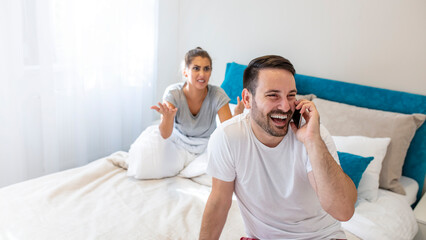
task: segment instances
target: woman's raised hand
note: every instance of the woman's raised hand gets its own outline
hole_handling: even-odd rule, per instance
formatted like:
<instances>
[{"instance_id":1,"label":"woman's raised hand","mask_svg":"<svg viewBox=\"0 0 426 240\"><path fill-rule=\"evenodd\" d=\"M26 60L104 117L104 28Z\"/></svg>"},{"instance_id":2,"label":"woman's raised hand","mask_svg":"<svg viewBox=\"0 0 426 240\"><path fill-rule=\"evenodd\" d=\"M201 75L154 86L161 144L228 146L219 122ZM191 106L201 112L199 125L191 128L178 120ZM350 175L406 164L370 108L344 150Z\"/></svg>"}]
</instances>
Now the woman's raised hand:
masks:
<instances>
[{"instance_id":1,"label":"woman's raised hand","mask_svg":"<svg viewBox=\"0 0 426 240\"><path fill-rule=\"evenodd\" d=\"M158 113L162 114L163 117L167 119L174 119L174 118L176 114L178 109L173 106L173 105L166 103L162 103L158 102L158 106L154 105L155 106L151 106L151 109L156 110Z\"/></svg>"},{"instance_id":2,"label":"woman's raised hand","mask_svg":"<svg viewBox=\"0 0 426 240\"><path fill-rule=\"evenodd\" d=\"M237 98L237 104L234 110L234 116L238 115L239 114L243 113L245 107L244 106L243 102L241 101L240 100L239 95Z\"/></svg>"}]
</instances>

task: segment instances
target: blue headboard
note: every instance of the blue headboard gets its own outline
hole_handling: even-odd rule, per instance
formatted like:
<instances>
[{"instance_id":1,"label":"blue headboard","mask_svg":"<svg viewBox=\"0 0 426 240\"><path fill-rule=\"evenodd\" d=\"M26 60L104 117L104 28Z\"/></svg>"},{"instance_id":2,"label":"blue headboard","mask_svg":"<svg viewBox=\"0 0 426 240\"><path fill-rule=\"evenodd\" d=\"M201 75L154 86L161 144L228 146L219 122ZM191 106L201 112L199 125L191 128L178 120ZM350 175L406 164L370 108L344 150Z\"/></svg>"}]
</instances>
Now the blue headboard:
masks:
<instances>
[{"instance_id":1,"label":"blue headboard","mask_svg":"<svg viewBox=\"0 0 426 240\"><path fill-rule=\"evenodd\" d=\"M314 94L320 98L361 107L386 111L408 114L417 113L426 114L426 96L372 87L326 79L296 74L295 77L298 94ZM417 181L419 185L419 190L416 199L420 199L425 178L426 172L426 122L417 131L409 147L404 164L402 175L409 177ZM236 97L240 95L243 88L243 73L246 66L234 62L227 64L224 81L221 86L231 99L231 103L236 104Z\"/></svg>"}]
</instances>

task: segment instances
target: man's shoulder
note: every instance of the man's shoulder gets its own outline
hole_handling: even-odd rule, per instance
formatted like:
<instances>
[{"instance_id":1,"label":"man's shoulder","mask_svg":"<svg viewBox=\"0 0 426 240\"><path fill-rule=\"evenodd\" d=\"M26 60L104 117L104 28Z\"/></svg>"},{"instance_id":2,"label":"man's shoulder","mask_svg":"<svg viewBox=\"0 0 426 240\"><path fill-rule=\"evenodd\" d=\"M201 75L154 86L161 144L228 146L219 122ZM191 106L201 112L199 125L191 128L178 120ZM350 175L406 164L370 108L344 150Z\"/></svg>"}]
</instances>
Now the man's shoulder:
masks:
<instances>
[{"instance_id":1,"label":"man's shoulder","mask_svg":"<svg viewBox=\"0 0 426 240\"><path fill-rule=\"evenodd\" d=\"M219 125L216 130L221 132L229 138L238 138L247 134L247 132L249 125L249 113L244 113L237 115Z\"/></svg>"}]
</instances>

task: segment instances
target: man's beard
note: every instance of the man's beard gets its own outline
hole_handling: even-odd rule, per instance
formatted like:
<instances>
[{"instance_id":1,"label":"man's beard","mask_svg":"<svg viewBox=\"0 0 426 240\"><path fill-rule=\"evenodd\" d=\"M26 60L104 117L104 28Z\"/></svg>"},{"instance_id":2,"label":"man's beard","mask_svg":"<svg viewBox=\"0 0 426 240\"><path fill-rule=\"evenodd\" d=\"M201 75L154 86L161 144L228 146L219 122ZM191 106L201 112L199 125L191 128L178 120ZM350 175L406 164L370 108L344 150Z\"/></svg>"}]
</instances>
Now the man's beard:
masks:
<instances>
[{"instance_id":1,"label":"man's beard","mask_svg":"<svg viewBox=\"0 0 426 240\"><path fill-rule=\"evenodd\" d=\"M273 110L269 112L266 116L262 114L262 113L258 108L256 104L256 102L253 98L253 105L251 111L251 115L254 121L264 130L270 135L276 137L282 137L286 135L288 131L288 127L290 122L290 120L289 120L292 115L292 111L290 109L288 112L284 112L280 110ZM271 118L272 113L273 114L280 114L287 115L287 123L283 126L277 126L273 125Z\"/></svg>"}]
</instances>

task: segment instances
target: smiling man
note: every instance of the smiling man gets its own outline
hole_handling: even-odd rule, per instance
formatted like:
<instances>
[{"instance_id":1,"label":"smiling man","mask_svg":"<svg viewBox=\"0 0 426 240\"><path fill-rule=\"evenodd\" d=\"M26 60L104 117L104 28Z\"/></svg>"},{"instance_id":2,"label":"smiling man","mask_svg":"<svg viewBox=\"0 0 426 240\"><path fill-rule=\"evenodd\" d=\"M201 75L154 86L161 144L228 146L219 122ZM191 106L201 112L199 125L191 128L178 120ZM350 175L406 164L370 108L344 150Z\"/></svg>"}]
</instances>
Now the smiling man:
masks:
<instances>
[{"instance_id":1,"label":"smiling man","mask_svg":"<svg viewBox=\"0 0 426 240\"><path fill-rule=\"evenodd\" d=\"M245 107L251 109L249 113L239 115L219 126L211 136L208 148L209 165L207 171L212 177L212 190L205 209L201 226L200 239L218 239L222 231L235 192L243 219L248 237L255 239L342 239L346 238L339 221L347 221L353 216L357 193L352 180L341 170L335 146L327 130L320 125L319 116L314 104L307 100L296 100L297 91L294 77L295 71L293 65L284 57L269 55L253 59L244 72L242 97ZM292 115L297 108L307 123L299 128L291 121Z\"/></svg>"}]
</instances>

